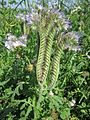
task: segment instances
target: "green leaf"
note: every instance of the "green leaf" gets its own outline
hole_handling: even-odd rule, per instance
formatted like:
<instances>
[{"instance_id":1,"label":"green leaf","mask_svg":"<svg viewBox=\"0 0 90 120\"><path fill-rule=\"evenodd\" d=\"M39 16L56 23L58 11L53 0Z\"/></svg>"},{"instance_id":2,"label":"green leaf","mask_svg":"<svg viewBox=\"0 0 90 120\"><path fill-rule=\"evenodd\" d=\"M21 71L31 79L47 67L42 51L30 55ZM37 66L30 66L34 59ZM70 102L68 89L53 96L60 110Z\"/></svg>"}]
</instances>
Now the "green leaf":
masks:
<instances>
[{"instance_id":1,"label":"green leaf","mask_svg":"<svg viewBox=\"0 0 90 120\"><path fill-rule=\"evenodd\" d=\"M27 109L27 111L25 115L26 118L32 110L32 107L30 105Z\"/></svg>"},{"instance_id":2,"label":"green leaf","mask_svg":"<svg viewBox=\"0 0 90 120\"><path fill-rule=\"evenodd\" d=\"M67 118L69 118L70 114L70 109L69 108L65 108L61 113L60 116L63 120Z\"/></svg>"},{"instance_id":3,"label":"green leaf","mask_svg":"<svg viewBox=\"0 0 90 120\"><path fill-rule=\"evenodd\" d=\"M0 81L0 86L4 86L9 80L1 82Z\"/></svg>"},{"instance_id":4,"label":"green leaf","mask_svg":"<svg viewBox=\"0 0 90 120\"><path fill-rule=\"evenodd\" d=\"M26 104L25 102L20 108L20 110L24 109Z\"/></svg>"}]
</instances>

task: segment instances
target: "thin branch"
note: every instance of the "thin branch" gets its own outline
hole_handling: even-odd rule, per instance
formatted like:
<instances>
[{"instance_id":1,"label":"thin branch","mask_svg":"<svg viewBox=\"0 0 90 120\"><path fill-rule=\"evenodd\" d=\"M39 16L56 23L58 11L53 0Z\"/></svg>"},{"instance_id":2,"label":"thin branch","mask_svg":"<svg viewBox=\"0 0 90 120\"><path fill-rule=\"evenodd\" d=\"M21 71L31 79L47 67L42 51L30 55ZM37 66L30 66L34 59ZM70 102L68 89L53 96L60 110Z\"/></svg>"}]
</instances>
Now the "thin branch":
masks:
<instances>
[{"instance_id":1,"label":"thin branch","mask_svg":"<svg viewBox=\"0 0 90 120\"><path fill-rule=\"evenodd\" d=\"M26 0L23 0L19 2L17 6L16 6L14 10L16 10L20 4L24 1Z\"/></svg>"}]
</instances>

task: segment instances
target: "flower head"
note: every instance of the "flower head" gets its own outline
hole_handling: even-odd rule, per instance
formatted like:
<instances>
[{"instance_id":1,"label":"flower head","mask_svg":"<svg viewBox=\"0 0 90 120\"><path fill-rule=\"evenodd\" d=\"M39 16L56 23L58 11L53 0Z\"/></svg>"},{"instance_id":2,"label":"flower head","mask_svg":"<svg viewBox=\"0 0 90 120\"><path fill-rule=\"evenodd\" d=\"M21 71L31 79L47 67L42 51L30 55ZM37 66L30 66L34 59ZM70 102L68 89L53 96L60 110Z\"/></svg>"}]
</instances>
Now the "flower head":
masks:
<instances>
[{"instance_id":1,"label":"flower head","mask_svg":"<svg viewBox=\"0 0 90 120\"><path fill-rule=\"evenodd\" d=\"M17 14L16 17L17 19L21 19L24 23L26 21L25 16L24 14Z\"/></svg>"},{"instance_id":2,"label":"flower head","mask_svg":"<svg viewBox=\"0 0 90 120\"><path fill-rule=\"evenodd\" d=\"M67 19L64 13L64 12L61 11L57 9L53 9L52 8L51 13L57 16L57 18L62 25L62 27L66 30L67 30L72 27L71 22L71 21Z\"/></svg>"},{"instance_id":3,"label":"flower head","mask_svg":"<svg viewBox=\"0 0 90 120\"><path fill-rule=\"evenodd\" d=\"M10 49L13 50L13 42L11 41L6 41L5 43L5 47L10 50Z\"/></svg>"},{"instance_id":4,"label":"flower head","mask_svg":"<svg viewBox=\"0 0 90 120\"><path fill-rule=\"evenodd\" d=\"M19 47L21 46L26 47L27 37L28 36L24 35L18 38L16 36L8 34L10 35L6 38L5 47L10 50L14 50L14 48Z\"/></svg>"},{"instance_id":5,"label":"flower head","mask_svg":"<svg viewBox=\"0 0 90 120\"><path fill-rule=\"evenodd\" d=\"M58 17L59 19L63 19L66 18L64 12L60 11L58 14L59 16Z\"/></svg>"},{"instance_id":6,"label":"flower head","mask_svg":"<svg viewBox=\"0 0 90 120\"><path fill-rule=\"evenodd\" d=\"M67 49L75 51L81 51L81 46L79 45L79 41L81 37L79 33L74 31L66 33L65 32L62 34L62 38L63 37L65 41L64 45L65 43L65 49Z\"/></svg>"},{"instance_id":7,"label":"flower head","mask_svg":"<svg viewBox=\"0 0 90 120\"><path fill-rule=\"evenodd\" d=\"M17 19L21 19L21 20L29 25L32 25L33 23L38 21L40 17L40 14L39 16L38 12L33 11L30 13L25 14L27 15L22 14L18 14L16 17Z\"/></svg>"},{"instance_id":8,"label":"flower head","mask_svg":"<svg viewBox=\"0 0 90 120\"><path fill-rule=\"evenodd\" d=\"M23 35L19 37L18 40L24 43L28 42L27 41L27 35Z\"/></svg>"},{"instance_id":9,"label":"flower head","mask_svg":"<svg viewBox=\"0 0 90 120\"><path fill-rule=\"evenodd\" d=\"M74 31L66 33L66 37L67 36L72 39L73 39L78 43L81 37L79 33Z\"/></svg>"},{"instance_id":10,"label":"flower head","mask_svg":"<svg viewBox=\"0 0 90 120\"><path fill-rule=\"evenodd\" d=\"M16 41L17 37L16 39L16 36L15 36L10 33L9 32L6 36L6 40L8 41L13 40L11 41Z\"/></svg>"}]
</instances>

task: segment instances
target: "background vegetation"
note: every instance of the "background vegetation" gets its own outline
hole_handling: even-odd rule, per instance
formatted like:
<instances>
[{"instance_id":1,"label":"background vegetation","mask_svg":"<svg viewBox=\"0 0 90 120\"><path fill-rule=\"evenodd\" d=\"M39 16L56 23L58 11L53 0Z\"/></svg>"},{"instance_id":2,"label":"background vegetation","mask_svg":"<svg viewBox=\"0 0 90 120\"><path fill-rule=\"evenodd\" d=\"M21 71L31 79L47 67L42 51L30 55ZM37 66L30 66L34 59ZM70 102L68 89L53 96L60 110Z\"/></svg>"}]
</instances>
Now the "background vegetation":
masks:
<instances>
[{"instance_id":1,"label":"background vegetation","mask_svg":"<svg viewBox=\"0 0 90 120\"><path fill-rule=\"evenodd\" d=\"M5 2L2 0L1 4L0 13L0 119L3 120L70 120L90 120L90 21L90 4L89 0L83 0L83 3L79 2L72 7L67 7L63 1L58 1L58 3L54 4L58 9L62 10L72 23L71 31L78 31L83 34L80 43L81 51L75 51L67 49L63 50L60 61L59 75L56 86L51 90L46 89L42 92L40 89L36 75L36 68L38 55L38 51L39 47L37 33L35 26L29 27L24 25L24 23L16 18L17 14L21 13L25 14L29 12L33 6L35 9L36 2L33 1L31 5L28 0L27 1L27 7L23 7L26 9L19 8L22 4L26 5L26 1L23 0L19 3L13 0L9 0L8 3L9 7L5 7ZM27 47L17 47L13 50L10 50L5 47L5 41L7 40L6 36L9 32L14 35L18 38L24 34L28 34ZM46 1L43 0L38 3L47 8L50 4ZM12 4L16 4L15 8L11 8ZM49 72L47 80L50 76Z\"/></svg>"}]
</instances>

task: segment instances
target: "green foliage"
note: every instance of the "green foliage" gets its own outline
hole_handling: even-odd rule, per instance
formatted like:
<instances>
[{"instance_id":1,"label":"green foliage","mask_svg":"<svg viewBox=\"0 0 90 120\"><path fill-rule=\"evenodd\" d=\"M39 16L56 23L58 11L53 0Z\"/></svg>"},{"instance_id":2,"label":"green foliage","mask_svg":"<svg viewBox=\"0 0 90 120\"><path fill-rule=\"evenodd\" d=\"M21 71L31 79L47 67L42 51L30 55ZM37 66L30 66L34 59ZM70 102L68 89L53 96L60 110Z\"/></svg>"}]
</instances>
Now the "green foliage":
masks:
<instances>
[{"instance_id":1,"label":"green foliage","mask_svg":"<svg viewBox=\"0 0 90 120\"><path fill-rule=\"evenodd\" d=\"M65 40L58 35L56 31L59 26L60 28L60 32L62 32L61 28L61 24L53 22L53 18L57 16L49 15L43 12L42 18L38 26L34 29L32 29L36 26L32 25L30 28L25 24L21 21L17 20L15 16L16 16L19 11L24 13L27 11L18 9L14 10L10 8L0 8L0 18L1 22L0 27L0 120L70 120L84 120L90 119L90 79L90 60L89 56L90 46L90 9L88 0L86 0L83 4L77 5L80 6L66 12L68 17L69 17L73 24L72 31L78 31L83 32L84 35L80 42L82 47L82 51L74 51L67 49L63 50ZM28 36L27 47L17 47L14 51L8 50L5 46L6 33L11 33L18 37L27 32ZM40 41L40 47L37 43L37 33L39 34L38 38ZM10 4L11 4L15 1L9 0ZM37 46L39 50L39 54L37 51ZM31 69L27 67L33 67ZM44 3L46 1L43 1L43 5ZM85 54L88 53L88 57L87 54Z\"/></svg>"}]
</instances>

